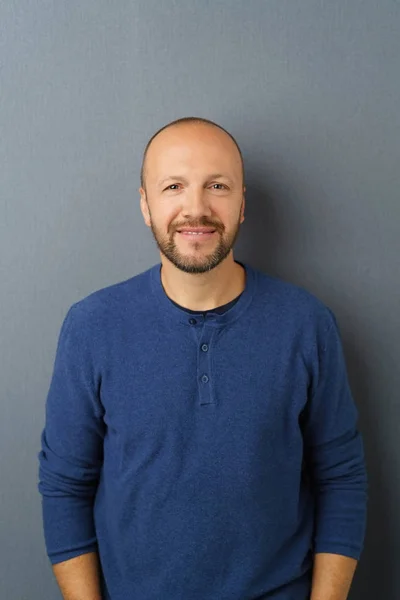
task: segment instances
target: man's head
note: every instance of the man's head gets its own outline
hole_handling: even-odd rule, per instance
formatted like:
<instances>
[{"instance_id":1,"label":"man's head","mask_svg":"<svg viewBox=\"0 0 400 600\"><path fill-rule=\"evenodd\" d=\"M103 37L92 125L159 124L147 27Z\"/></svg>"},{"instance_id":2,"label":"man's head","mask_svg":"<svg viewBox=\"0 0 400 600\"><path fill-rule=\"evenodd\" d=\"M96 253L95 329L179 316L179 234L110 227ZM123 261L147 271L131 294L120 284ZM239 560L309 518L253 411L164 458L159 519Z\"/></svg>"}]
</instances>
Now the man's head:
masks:
<instances>
[{"instance_id":1,"label":"man's head","mask_svg":"<svg viewBox=\"0 0 400 600\"><path fill-rule=\"evenodd\" d=\"M190 117L171 122L155 133L147 144L144 154L141 173L141 209L146 224L151 228L160 252L180 270L190 273L202 273L213 269L225 259L231 251L244 218L244 174L242 154L237 143L229 133L217 124L205 119ZM188 233L190 229L203 229L205 233Z\"/></svg>"}]
</instances>

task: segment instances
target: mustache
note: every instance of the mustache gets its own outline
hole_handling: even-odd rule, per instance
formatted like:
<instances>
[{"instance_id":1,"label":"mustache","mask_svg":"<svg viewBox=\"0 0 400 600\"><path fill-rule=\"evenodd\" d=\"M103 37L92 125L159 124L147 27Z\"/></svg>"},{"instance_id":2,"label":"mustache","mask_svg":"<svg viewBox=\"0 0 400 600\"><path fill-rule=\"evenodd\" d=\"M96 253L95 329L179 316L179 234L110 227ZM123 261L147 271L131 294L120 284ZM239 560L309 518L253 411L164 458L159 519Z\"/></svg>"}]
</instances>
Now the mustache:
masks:
<instances>
[{"instance_id":1,"label":"mustache","mask_svg":"<svg viewBox=\"0 0 400 600\"><path fill-rule=\"evenodd\" d=\"M173 226L172 230L177 231L178 229L187 228L209 227L221 232L224 230L224 226L222 224L213 222L207 220L203 220L199 222L192 221L179 223Z\"/></svg>"}]
</instances>

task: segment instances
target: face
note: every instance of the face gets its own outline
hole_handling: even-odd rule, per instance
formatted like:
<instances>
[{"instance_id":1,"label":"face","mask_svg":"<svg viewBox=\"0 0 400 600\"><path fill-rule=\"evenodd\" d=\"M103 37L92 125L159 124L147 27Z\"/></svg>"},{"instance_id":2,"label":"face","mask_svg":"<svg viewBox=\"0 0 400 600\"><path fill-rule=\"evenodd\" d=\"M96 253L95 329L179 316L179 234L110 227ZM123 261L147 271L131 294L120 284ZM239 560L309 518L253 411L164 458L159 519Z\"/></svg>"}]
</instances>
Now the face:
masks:
<instances>
[{"instance_id":1,"label":"face","mask_svg":"<svg viewBox=\"0 0 400 600\"><path fill-rule=\"evenodd\" d=\"M151 229L160 252L179 269L188 273L203 273L216 267L228 256L232 249L244 218L244 193L242 167L239 152L227 134L215 127L202 124L183 124L166 129L154 139L148 151L145 168L145 189L140 188L142 212L145 222Z\"/></svg>"}]
</instances>

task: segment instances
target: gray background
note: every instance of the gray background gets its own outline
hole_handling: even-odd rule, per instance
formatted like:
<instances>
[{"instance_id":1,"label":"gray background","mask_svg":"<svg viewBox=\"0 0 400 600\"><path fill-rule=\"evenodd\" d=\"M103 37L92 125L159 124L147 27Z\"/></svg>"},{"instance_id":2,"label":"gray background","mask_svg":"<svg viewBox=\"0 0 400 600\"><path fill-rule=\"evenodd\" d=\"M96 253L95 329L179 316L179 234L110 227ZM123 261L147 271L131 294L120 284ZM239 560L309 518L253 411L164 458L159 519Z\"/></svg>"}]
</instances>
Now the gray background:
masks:
<instances>
[{"instance_id":1,"label":"gray background","mask_svg":"<svg viewBox=\"0 0 400 600\"><path fill-rule=\"evenodd\" d=\"M347 2L307 0L187 1L3 1L0 10L1 144L0 283L1 287L0 434L1 499L0 506L0 597L9 600L41 600L59 597L44 549L37 479L37 455L45 402L60 324L70 304L94 290L137 274L159 260L158 251L140 213L138 189L141 153L149 135L168 121L193 114L214 119L230 130L241 144L247 167L247 212L234 255L261 269L306 287L334 309L341 327L350 376L364 435L371 487L366 545L351 592L351 600L397 600L400 596L399 561L400 495L399 432L400 280L400 125L400 5L392 0L355 0Z\"/></svg>"}]
</instances>

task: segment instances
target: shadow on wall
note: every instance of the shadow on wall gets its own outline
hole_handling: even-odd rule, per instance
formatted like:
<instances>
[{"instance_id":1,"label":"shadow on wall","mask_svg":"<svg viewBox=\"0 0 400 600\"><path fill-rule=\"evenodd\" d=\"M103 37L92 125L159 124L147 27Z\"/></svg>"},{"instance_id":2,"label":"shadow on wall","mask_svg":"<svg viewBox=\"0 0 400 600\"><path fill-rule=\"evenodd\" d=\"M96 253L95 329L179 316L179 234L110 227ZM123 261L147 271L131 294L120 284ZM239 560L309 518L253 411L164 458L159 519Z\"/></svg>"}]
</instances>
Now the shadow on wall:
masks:
<instances>
[{"instance_id":1,"label":"shadow on wall","mask_svg":"<svg viewBox=\"0 0 400 600\"><path fill-rule=\"evenodd\" d=\"M376 600L396 598L394 569L396 548L395 531L385 516L390 514L389 498L382 492L390 489L389 472L382 468L381 450L384 446L384 440L378 439L374 424L376 417L374 406L376 399L371 379L372 370L368 366L362 341L351 331L343 326L344 318L335 310L341 332L351 388L359 413L359 426L363 436L369 483L368 519L365 546L351 589L349 600ZM295 257L302 253L302 242L303 236L300 231L296 231L296 219L286 213L293 207L292 202L285 202L286 191L282 185L265 185L265 181L269 181L268 174L261 173L263 180L258 176L249 175L246 187L246 218L235 246L235 257L271 275L280 277L309 289L304 272L299 275L288 264L288 257ZM326 282L319 281L320 289L330 290L329 269L325 271ZM346 307L347 312L346 324L351 323L351 307ZM299 229L307 226L304 221L298 224ZM315 248L315 254L320 249Z\"/></svg>"},{"instance_id":2,"label":"shadow on wall","mask_svg":"<svg viewBox=\"0 0 400 600\"><path fill-rule=\"evenodd\" d=\"M241 227L240 234L234 250L235 256L245 256L247 261L253 266L272 275L278 276L278 258L279 248L283 247L285 240L281 234L280 229L277 201L285 192L271 185L267 187L265 182L270 180L267 174L262 180L251 172L246 175L246 193L245 220Z\"/></svg>"},{"instance_id":3,"label":"shadow on wall","mask_svg":"<svg viewBox=\"0 0 400 600\"><path fill-rule=\"evenodd\" d=\"M361 342L354 339L350 332L343 332L343 341L350 383L360 416L360 428L363 434L364 445L369 479L369 494L367 528L365 548L357 570L349 600L372 600L397 598L395 587L396 576L394 569L396 551L395 529L391 525L388 517L391 512L389 502L389 498L383 491L390 489L389 472L383 468L382 454L381 450L384 446L384 440L379 439L374 425L376 417L376 412L373 408L377 398L371 396L371 390L375 389L371 381L371 371L363 357L363 350Z\"/></svg>"}]
</instances>

